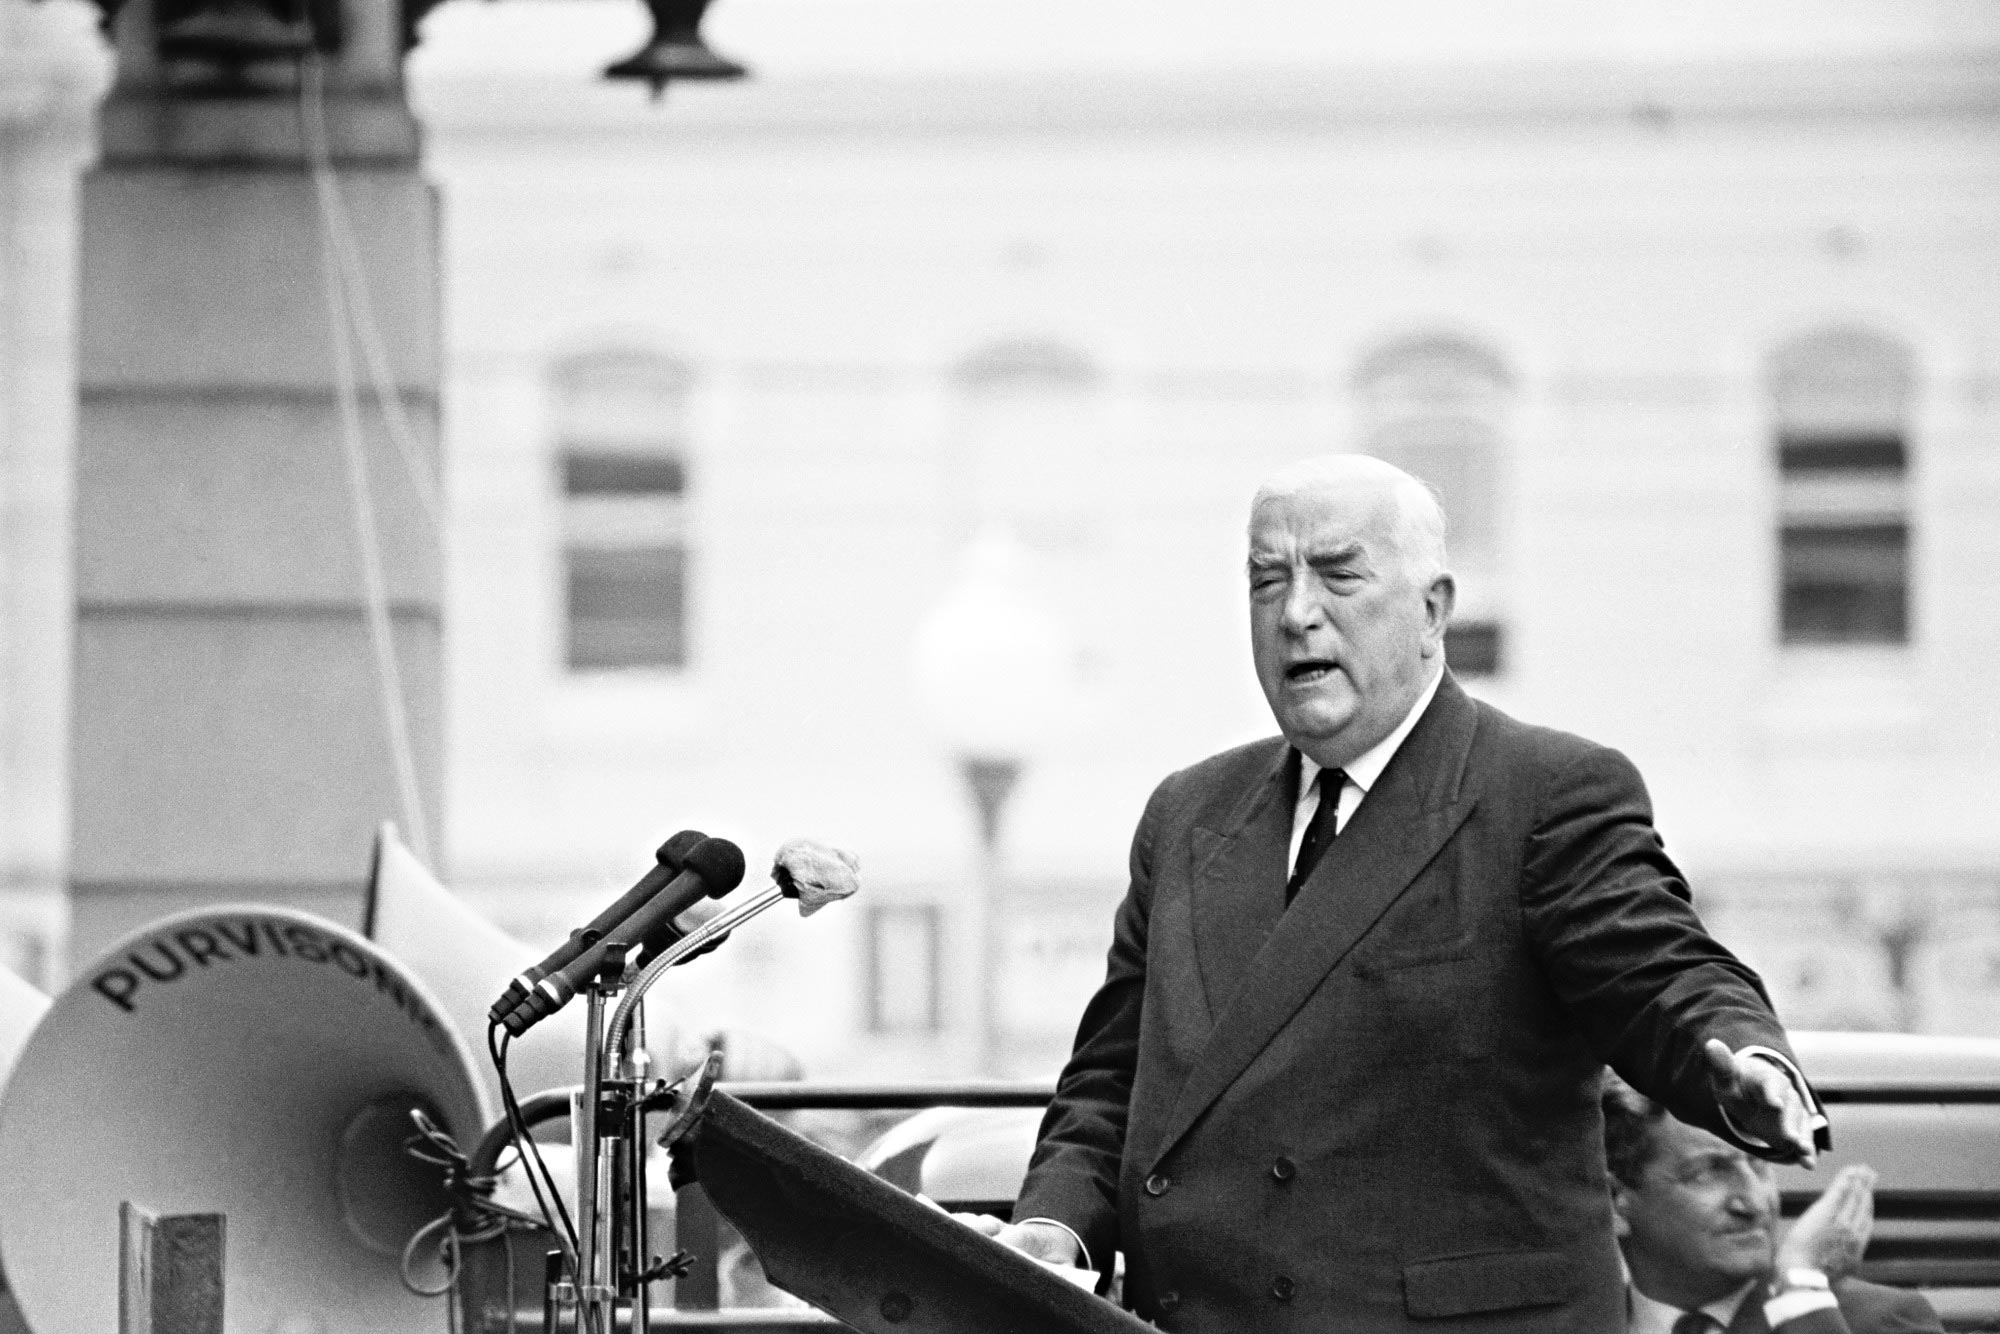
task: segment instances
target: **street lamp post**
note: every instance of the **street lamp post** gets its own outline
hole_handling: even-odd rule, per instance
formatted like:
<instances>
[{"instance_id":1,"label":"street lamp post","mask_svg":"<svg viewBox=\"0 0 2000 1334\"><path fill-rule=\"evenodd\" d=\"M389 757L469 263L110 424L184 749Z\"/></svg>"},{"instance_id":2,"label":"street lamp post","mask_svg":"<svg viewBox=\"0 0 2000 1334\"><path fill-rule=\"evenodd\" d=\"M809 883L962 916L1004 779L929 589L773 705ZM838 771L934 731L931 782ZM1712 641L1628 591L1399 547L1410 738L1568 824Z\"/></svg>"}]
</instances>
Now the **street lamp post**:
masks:
<instances>
[{"instance_id":1,"label":"street lamp post","mask_svg":"<svg viewBox=\"0 0 2000 1334\"><path fill-rule=\"evenodd\" d=\"M914 673L921 706L955 759L975 811L978 837L974 881L960 918L971 968L964 1017L969 1063L981 1073L994 1073L1002 1016L996 1013L998 948L995 910L1005 896L1001 841L1006 808L1032 753L1055 725L1068 699L1071 652L1061 626L1034 594L1025 550L1003 529L987 529L966 548L957 579L924 621L916 639Z\"/></svg>"},{"instance_id":2,"label":"street lamp post","mask_svg":"<svg viewBox=\"0 0 2000 1334\"><path fill-rule=\"evenodd\" d=\"M1005 895L999 840L1004 807L1019 778L1023 767L1020 759L962 756L959 761L961 773L974 803L978 819L978 852L968 920L974 951L971 1061L980 1073L995 1073L1000 1018L996 1001L999 967L996 912Z\"/></svg>"}]
</instances>

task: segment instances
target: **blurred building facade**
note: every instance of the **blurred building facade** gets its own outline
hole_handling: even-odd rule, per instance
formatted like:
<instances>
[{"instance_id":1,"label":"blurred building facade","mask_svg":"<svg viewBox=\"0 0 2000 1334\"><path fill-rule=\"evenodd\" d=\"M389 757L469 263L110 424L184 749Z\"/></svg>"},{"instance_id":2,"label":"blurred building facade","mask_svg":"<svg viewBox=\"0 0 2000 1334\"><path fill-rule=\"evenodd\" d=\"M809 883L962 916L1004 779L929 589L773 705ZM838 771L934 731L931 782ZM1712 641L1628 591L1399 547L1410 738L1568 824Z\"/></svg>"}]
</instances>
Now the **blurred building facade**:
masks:
<instances>
[{"instance_id":1,"label":"blurred building facade","mask_svg":"<svg viewBox=\"0 0 2000 1334\"><path fill-rule=\"evenodd\" d=\"M1797 7L1762 30L1592 6L1421 6L1397 19L1368 6L1024 6L730 1L709 24L716 42L759 69L752 83L644 96L591 78L638 39L637 10L517 0L437 11L413 64L413 90L446 206L447 878L521 935L555 936L648 863L654 843L683 825L732 836L758 861L792 833L825 836L862 854L866 898L806 923L762 924L676 981L684 1023L762 1029L823 1075L961 1071L989 950L997 1070L1050 1069L1100 971L1132 823L1164 773L1270 728L1250 670L1240 574L1245 506L1259 476L1298 456L1346 448L1380 453L1431 479L1445 496L1463 595L1450 658L1470 688L1509 711L1620 746L1649 778L1663 831L1718 931L1762 968L1793 1025L2000 1033L2000 702L1982 683L2000 648L2000 20L1970 5ZM994 865L982 866L976 811L957 764L967 719L939 716L912 647L1001 534L1010 596L1057 628L1064 670L1020 703Z\"/></svg>"},{"instance_id":2,"label":"blurred building facade","mask_svg":"<svg viewBox=\"0 0 2000 1334\"><path fill-rule=\"evenodd\" d=\"M750 85L673 92L663 108L550 71L483 72L450 59L440 17L416 85L451 214L449 439L455 503L451 864L456 884L532 930L547 890L639 863L646 841L683 822L764 838L815 829L862 851L874 901L842 922L773 932L702 998L852 1067L949 1066L976 945L962 929L977 839L945 742L915 702L908 649L976 531L1003 525L1029 554L1035 593L1073 643L1074 684L1004 811L993 959L1003 1064L1045 1066L1097 976L1133 818L1164 772L1269 729L1244 651L1240 526L1257 476L1305 453L1362 448L1407 464L1444 491L1464 593L1451 659L1478 692L1511 711L1623 747L1650 778L1663 830L1718 929L1764 969L1792 1023L2000 1032L2000 703L1980 683L2000 649L2000 325L2000 92L1993 21L1943 32L1943 10L1834 33L1855 11L1799 9L1791 35L1618 56L1617 32L1497 53L1371 50L1322 13L1284 54L1155 33L1159 51L1050 23L979 65L924 53L923 6L841 5L819 18L718 9L716 41L767 67ZM887 73L856 55L901 20L921 53ZM1256 8L1225 22L1285 26Z\"/></svg>"}]
</instances>

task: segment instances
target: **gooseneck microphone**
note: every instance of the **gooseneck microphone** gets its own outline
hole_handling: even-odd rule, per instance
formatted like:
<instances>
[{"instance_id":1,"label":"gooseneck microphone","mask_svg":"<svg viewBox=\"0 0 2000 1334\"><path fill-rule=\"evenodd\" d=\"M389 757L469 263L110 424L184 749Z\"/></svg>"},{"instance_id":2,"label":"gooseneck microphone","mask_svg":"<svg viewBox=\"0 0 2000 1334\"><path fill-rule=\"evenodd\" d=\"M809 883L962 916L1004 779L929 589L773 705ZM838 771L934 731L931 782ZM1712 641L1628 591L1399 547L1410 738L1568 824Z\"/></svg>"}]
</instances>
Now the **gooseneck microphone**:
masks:
<instances>
[{"instance_id":1,"label":"gooseneck microphone","mask_svg":"<svg viewBox=\"0 0 2000 1334\"><path fill-rule=\"evenodd\" d=\"M519 1002L495 1018L516 1038L542 1019L560 1009L601 970L611 949L628 950L704 897L724 897L741 882L746 865L737 845L721 838L705 838L686 853L683 867L650 899L615 925L608 933L538 979Z\"/></svg>"},{"instance_id":2,"label":"gooseneck microphone","mask_svg":"<svg viewBox=\"0 0 2000 1334\"><path fill-rule=\"evenodd\" d=\"M656 850L657 864L622 895L584 926L577 929L545 959L517 976L488 1010L490 1022L504 1022L507 1015L522 1003L542 979L570 964L648 901L680 874L690 853L708 838L702 831L689 829L674 834Z\"/></svg>"}]
</instances>

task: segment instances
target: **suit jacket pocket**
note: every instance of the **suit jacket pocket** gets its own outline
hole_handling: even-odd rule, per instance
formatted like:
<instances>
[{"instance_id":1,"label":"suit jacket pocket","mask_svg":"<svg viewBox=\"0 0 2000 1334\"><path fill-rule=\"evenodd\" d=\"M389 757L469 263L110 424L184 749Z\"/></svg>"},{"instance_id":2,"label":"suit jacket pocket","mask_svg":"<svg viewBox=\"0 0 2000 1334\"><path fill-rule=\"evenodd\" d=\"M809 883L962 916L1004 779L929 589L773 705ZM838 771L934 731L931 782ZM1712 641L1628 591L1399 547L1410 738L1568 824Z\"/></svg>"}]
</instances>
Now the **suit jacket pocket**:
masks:
<instances>
[{"instance_id":1,"label":"suit jacket pocket","mask_svg":"<svg viewBox=\"0 0 2000 1334\"><path fill-rule=\"evenodd\" d=\"M1356 959L1355 970L1360 976L1371 979L1390 977L1408 970L1461 961L1472 957L1473 949L1469 938L1430 943L1416 948L1393 951L1373 951Z\"/></svg>"},{"instance_id":2,"label":"suit jacket pocket","mask_svg":"<svg viewBox=\"0 0 2000 1334\"><path fill-rule=\"evenodd\" d=\"M1403 1272L1406 1311L1411 1317L1445 1317L1561 1303L1571 1298L1577 1286L1575 1266L1569 1256L1559 1251L1501 1251L1430 1259L1406 1265Z\"/></svg>"}]
</instances>

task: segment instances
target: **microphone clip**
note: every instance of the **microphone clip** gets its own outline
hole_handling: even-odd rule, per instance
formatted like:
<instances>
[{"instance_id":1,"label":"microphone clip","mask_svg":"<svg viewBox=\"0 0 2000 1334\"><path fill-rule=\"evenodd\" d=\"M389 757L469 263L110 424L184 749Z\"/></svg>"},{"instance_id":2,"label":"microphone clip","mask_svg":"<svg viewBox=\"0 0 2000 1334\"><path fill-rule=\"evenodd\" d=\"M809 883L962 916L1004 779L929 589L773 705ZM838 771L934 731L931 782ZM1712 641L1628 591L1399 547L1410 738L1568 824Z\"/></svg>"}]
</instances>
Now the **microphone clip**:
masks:
<instances>
[{"instance_id":1,"label":"microphone clip","mask_svg":"<svg viewBox=\"0 0 2000 1334\"><path fill-rule=\"evenodd\" d=\"M601 994L610 994L622 989L629 981L628 954L634 948L632 944L619 940L607 940L603 944L598 966L589 984Z\"/></svg>"}]
</instances>

